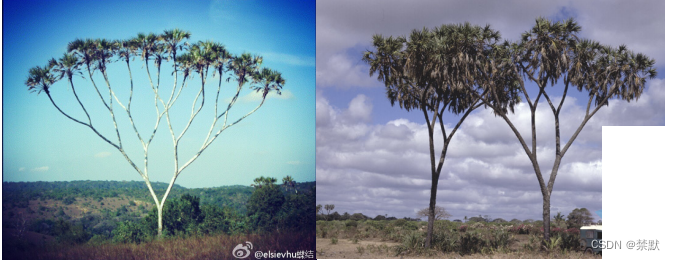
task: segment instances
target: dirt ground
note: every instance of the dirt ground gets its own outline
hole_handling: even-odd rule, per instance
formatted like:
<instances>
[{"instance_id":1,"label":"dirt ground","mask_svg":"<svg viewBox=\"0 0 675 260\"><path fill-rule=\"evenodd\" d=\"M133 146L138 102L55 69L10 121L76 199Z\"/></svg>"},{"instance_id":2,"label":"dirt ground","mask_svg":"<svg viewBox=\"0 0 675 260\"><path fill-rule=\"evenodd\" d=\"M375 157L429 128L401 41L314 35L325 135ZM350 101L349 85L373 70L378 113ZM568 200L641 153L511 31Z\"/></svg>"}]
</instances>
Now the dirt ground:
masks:
<instances>
[{"instance_id":1,"label":"dirt ground","mask_svg":"<svg viewBox=\"0 0 675 260\"><path fill-rule=\"evenodd\" d=\"M559 252L555 253L517 251L508 253L497 253L485 255L481 254L463 255L456 253L448 253L436 252L426 253L422 255L413 255L404 253L396 257L396 247L400 243L388 242L384 242L377 238L361 240L356 243L348 239L338 239L337 244L332 244L330 238L317 238L316 242L317 258L322 259L431 259L485 259L489 258L498 259L556 259L560 258L575 259L601 259L602 255L596 255L584 254L581 252L568 252L564 254ZM518 247L527 240L527 235L516 235L516 242L512 247Z\"/></svg>"},{"instance_id":2,"label":"dirt ground","mask_svg":"<svg viewBox=\"0 0 675 260\"><path fill-rule=\"evenodd\" d=\"M370 259L388 259L395 258L395 251L394 246L398 245L398 243L388 242L383 242L378 239L372 240L362 240L357 243L354 243L350 240L346 239L339 239L337 244L331 244L331 238L317 238L316 242L317 254L317 258L330 259L342 259L340 258L353 259L363 258ZM363 248L362 253L359 253L359 247Z\"/></svg>"}]
</instances>

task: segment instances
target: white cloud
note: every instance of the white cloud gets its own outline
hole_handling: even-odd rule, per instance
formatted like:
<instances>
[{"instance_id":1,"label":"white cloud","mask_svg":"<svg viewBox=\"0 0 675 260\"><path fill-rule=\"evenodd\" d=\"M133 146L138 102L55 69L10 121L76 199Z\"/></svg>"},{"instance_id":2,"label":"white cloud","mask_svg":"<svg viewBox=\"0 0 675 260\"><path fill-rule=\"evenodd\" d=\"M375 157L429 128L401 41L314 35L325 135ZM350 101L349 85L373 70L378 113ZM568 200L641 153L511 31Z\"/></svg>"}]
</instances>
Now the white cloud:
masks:
<instances>
[{"instance_id":1,"label":"white cloud","mask_svg":"<svg viewBox=\"0 0 675 260\"><path fill-rule=\"evenodd\" d=\"M260 55L264 57L265 62L271 61L295 66L304 66L315 67L315 57L304 57L293 55L282 53L267 52Z\"/></svg>"},{"instance_id":2,"label":"white cloud","mask_svg":"<svg viewBox=\"0 0 675 260\"><path fill-rule=\"evenodd\" d=\"M659 68L663 69L665 48L663 1L646 3L631 1L566 1L558 2L536 1L367 1L317 1L317 87L332 87L341 90L357 87L382 87L382 83L368 75L368 65L360 61L360 53L370 48L372 35L396 36L407 35L412 29L431 28L444 24L468 22L479 25L488 24L500 31L503 39L517 40L521 33L531 29L537 16L558 19L574 16L582 27L581 36L615 46L625 43L631 51L642 52L655 59ZM317 204L335 204L338 211L359 212L372 216L386 213L400 217L415 215L414 210L428 206L430 182L430 163L427 126L403 118L373 125L370 120L379 116L373 113L372 106L356 106L367 104L367 97L356 96L345 109L333 106L333 97L324 97L318 89L316 105ZM437 203L458 218L483 214L505 218L541 218L541 191L531 163L511 130L504 121L486 110L477 110L468 118L452 140L439 182ZM552 208L565 214L576 207L602 209L602 125L665 125L665 79L648 80L648 87L638 102L612 101L592 118L574 142L563 159L556 181L552 198ZM555 158L555 135L554 120L547 103L541 103L537 112L538 159L546 182ZM567 97L560 119L561 143L565 144L580 124L585 113L586 95L575 93ZM530 146L530 114L527 106L521 103L510 118ZM556 103L561 93L549 93ZM435 130L436 140L440 140L440 128Z\"/></svg>"},{"instance_id":3,"label":"white cloud","mask_svg":"<svg viewBox=\"0 0 675 260\"><path fill-rule=\"evenodd\" d=\"M633 51L642 52L655 59L658 66L662 67L665 63L665 25L664 2L659 0L641 1L555 1L431 1L377 0L366 1L352 0L341 1L317 1L317 84L321 87L335 87L342 88L375 86L374 80L368 80L361 71L367 71L366 65L357 58L347 58L346 52L356 50L359 54L370 47L373 34L381 34L385 36L407 36L413 29L432 28L443 24L468 22L478 25L490 24L492 28L499 31L503 39L519 40L520 34L533 28L536 17L560 19L576 15L578 24L582 26L581 36L614 46L625 44Z\"/></svg>"},{"instance_id":4,"label":"white cloud","mask_svg":"<svg viewBox=\"0 0 675 260\"><path fill-rule=\"evenodd\" d=\"M428 203L431 178L427 126L404 119L393 120L384 124L369 124L367 120L371 116L366 95L357 95L346 110L335 108L319 91L316 102L317 112L317 204L335 204L340 211L361 212L372 217L384 213L400 217L415 215L411 208L420 208ZM451 213L471 216L480 214L509 219L541 218L541 195L538 182L531 163L511 130L502 118L496 118L489 110L478 110L468 117L451 142L439 183L437 203L449 209ZM565 214L578 207L602 209L602 125L638 124L655 125L663 124L663 80L652 80L639 102L610 101L610 106L601 108L599 113L588 122L563 159L555 182L552 204ZM546 183L555 158L555 136L551 111L546 103L540 103L537 114L538 160ZM568 97L560 117L563 146L577 128L585 111L585 101ZM521 103L510 117L530 146L530 109ZM354 117L355 110L363 112L369 117ZM441 140L440 126L434 132L436 140ZM437 141L435 147L440 155L441 144ZM553 97L554 102L560 98Z\"/></svg>"},{"instance_id":5,"label":"white cloud","mask_svg":"<svg viewBox=\"0 0 675 260\"><path fill-rule=\"evenodd\" d=\"M26 170L26 168L25 167L21 167L17 170L20 172L22 172Z\"/></svg>"},{"instance_id":6,"label":"white cloud","mask_svg":"<svg viewBox=\"0 0 675 260\"><path fill-rule=\"evenodd\" d=\"M33 168L29 171L34 172L45 172L49 170L49 167L47 166L41 166L43 167L39 167Z\"/></svg>"},{"instance_id":7,"label":"white cloud","mask_svg":"<svg viewBox=\"0 0 675 260\"><path fill-rule=\"evenodd\" d=\"M266 101L270 99L282 99L280 100L294 99L295 97L291 91L289 90L282 90L282 94L280 95L273 91L269 92L266 98ZM245 102L258 102L262 101L262 91L252 91L245 96L241 99ZM228 104L231 99L228 99L226 103L224 104Z\"/></svg>"},{"instance_id":8,"label":"white cloud","mask_svg":"<svg viewBox=\"0 0 675 260\"><path fill-rule=\"evenodd\" d=\"M370 115L372 111L372 104L370 100L367 96L360 94L355 97L349 104L348 109L345 114L349 120L355 121L357 122L362 121L366 122L370 120Z\"/></svg>"},{"instance_id":9,"label":"white cloud","mask_svg":"<svg viewBox=\"0 0 675 260\"><path fill-rule=\"evenodd\" d=\"M366 63L359 62L349 58L343 53L338 54L334 54L325 60L319 60L320 63L317 67L316 76L317 82L317 86L322 87L337 87L341 88L360 87L368 87L379 86L376 78L369 77L368 72L369 68Z\"/></svg>"},{"instance_id":10,"label":"white cloud","mask_svg":"<svg viewBox=\"0 0 675 260\"><path fill-rule=\"evenodd\" d=\"M94 155L97 158L103 158L108 157L112 154L109 152L101 152Z\"/></svg>"}]
</instances>

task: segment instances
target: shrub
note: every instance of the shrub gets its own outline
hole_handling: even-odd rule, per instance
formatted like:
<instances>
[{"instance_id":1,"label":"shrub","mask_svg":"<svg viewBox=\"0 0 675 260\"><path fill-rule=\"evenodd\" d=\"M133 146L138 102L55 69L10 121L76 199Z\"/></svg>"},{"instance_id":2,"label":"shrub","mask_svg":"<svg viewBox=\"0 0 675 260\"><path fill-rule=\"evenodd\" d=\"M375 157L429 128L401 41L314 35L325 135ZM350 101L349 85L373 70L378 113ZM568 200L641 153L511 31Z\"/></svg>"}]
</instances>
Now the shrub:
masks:
<instances>
[{"instance_id":1,"label":"shrub","mask_svg":"<svg viewBox=\"0 0 675 260\"><path fill-rule=\"evenodd\" d=\"M90 238L90 234L84 230L84 226L80 223L81 224L74 225L62 219L58 219L54 224L52 228L52 235L56 236L57 241L64 243L71 244L79 244L87 242Z\"/></svg>"},{"instance_id":2,"label":"shrub","mask_svg":"<svg viewBox=\"0 0 675 260\"><path fill-rule=\"evenodd\" d=\"M70 196L66 196L65 198L64 196L63 202L64 204L69 205L75 202L77 200L74 197Z\"/></svg>"},{"instance_id":3,"label":"shrub","mask_svg":"<svg viewBox=\"0 0 675 260\"><path fill-rule=\"evenodd\" d=\"M425 239L423 234L420 232L409 232L404 236L402 246L407 250L414 251L416 252L424 248Z\"/></svg>"},{"instance_id":4,"label":"shrub","mask_svg":"<svg viewBox=\"0 0 675 260\"><path fill-rule=\"evenodd\" d=\"M495 249L502 248L507 248L512 241L513 241L509 233L501 231L496 231L492 234L492 238L489 242L490 247Z\"/></svg>"},{"instance_id":5,"label":"shrub","mask_svg":"<svg viewBox=\"0 0 675 260\"><path fill-rule=\"evenodd\" d=\"M337 244L338 243L338 239L336 237L332 237L334 238L331 238L331 244Z\"/></svg>"},{"instance_id":6,"label":"shrub","mask_svg":"<svg viewBox=\"0 0 675 260\"><path fill-rule=\"evenodd\" d=\"M255 190L249 199L247 206L247 213L253 227L262 232L268 232L275 230L276 226L279 221L277 214L284 204L285 198L279 186L270 186L266 185Z\"/></svg>"},{"instance_id":7,"label":"shrub","mask_svg":"<svg viewBox=\"0 0 675 260\"><path fill-rule=\"evenodd\" d=\"M135 222L128 221L124 221L126 222L121 222L115 230L113 230L113 242L118 243L134 243L138 244L145 241L152 239L152 231L139 224Z\"/></svg>"},{"instance_id":8,"label":"shrub","mask_svg":"<svg viewBox=\"0 0 675 260\"><path fill-rule=\"evenodd\" d=\"M433 248L442 252L451 252L456 250L456 245L458 241L458 236L454 233L439 231L437 233L437 229L435 229L433 235L432 244L432 248Z\"/></svg>"},{"instance_id":9,"label":"shrub","mask_svg":"<svg viewBox=\"0 0 675 260\"><path fill-rule=\"evenodd\" d=\"M322 226L319 230L321 238L326 238L327 234L328 233L327 228Z\"/></svg>"},{"instance_id":10,"label":"shrub","mask_svg":"<svg viewBox=\"0 0 675 260\"><path fill-rule=\"evenodd\" d=\"M486 242L481 235L473 232L467 232L461 236L459 240L459 246L458 250L460 255L471 254L478 252L480 252L482 248L486 246Z\"/></svg>"},{"instance_id":11,"label":"shrub","mask_svg":"<svg viewBox=\"0 0 675 260\"><path fill-rule=\"evenodd\" d=\"M407 221L404 219L398 219L394 221L393 225L396 226L402 227L402 226L406 225Z\"/></svg>"},{"instance_id":12,"label":"shrub","mask_svg":"<svg viewBox=\"0 0 675 260\"><path fill-rule=\"evenodd\" d=\"M358 222L354 220L348 220L345 224L347 228L354 227L352 228L357 228L358 226Z\"/></svg>"},{"instance_id":13,"label":"shrub","mask_svg":"<svg viewBox=\"0 0 675 260\"><path fill-rule=\"evenodd\" d=\"M383 230L385 227L385 222L383 221L372 221L368 220L370 221L366 221L366 225L367 224L373 227L374 229L379 230Z\"/></svg>"},{"instance_id":14,"label":"shrub","mask_svg":"<svg viewBox=\"0 0 675 260\"><path fill-rule=\"evenodd\" d=\"M571 229L564 230L566 231L560 233L559 236L561 240L559 245L561 249L574 250L578 249L580 246L580 239L579 230L575 228L571 228Z\"/></svg>"},{"instance_id":15,"label":"shrub","mask_svg":"<svg viewBox=\"0 0 675 260\"><path fill-rule=\"evenodd\" d=\"M467 225L461 225L458 230L461 232L466 232L467 230Z\"/></svg>"},{"instance_id":16,"label":"shrub","mask_svg":"<svg viewBox=\"0 0 675 260\"><path fill-rule=\"evenodd\" d=\"M361 246L359 246L357 247L357 251L359 254L363 254L365 252L365 248Z\"/></svg>"},{"instance_id":17,"label":"shrub","mask_svg":"<svg viewBox=\"0 0 675 260\"><path fill-rule=\"evenodd\" d=\"M457 228L457 226L459 223L447 220L436 220L434 223L434 230L438 229L439 230L452 230Z\"/></svg>"},{"instance_id":18,"label":"shrub","mask_svg":"<svg viewBox=\"0 0 675 260\"><path fill-rule=\"evenodd\" d=\"M410 221L406 221L404 225L402 227L403 229L408 230L414 231L418 229L417 224L414 222Z\"/></svg>"}]
</instances>

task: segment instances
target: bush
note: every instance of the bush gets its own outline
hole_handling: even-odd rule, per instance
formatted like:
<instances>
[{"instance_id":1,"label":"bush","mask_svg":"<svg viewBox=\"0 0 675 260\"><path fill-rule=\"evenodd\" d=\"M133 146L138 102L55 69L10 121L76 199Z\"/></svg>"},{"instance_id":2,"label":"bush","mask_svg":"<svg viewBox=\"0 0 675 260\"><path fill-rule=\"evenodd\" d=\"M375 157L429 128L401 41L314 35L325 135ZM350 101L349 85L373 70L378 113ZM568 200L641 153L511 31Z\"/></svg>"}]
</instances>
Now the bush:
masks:
<instances>
[{"instance_id":1,"label":"bush","mask_svg":"<svg viewBox=\"0 0 675 260\"><path fill-rule=\"evenodd\" d=\"M287 196L279 214L280 223L283 228L293 230L305 230L310 231L314 229L312 227L316 221L316 216L314 213L315 208L314 204L316 199L314 193L301 193L297 194L291 194ZM339 220L339 213L337 217L335 220Z\"/></svg>"},{"instance_id":2,"label":"bush","mask_svg":"<svg viewBox=\"0 0 675 260\"><path fill-rule=\"evenodd\" d=\"M407 221L404 219L398 219L394 221L393 225L396 226L401 227L405 225L406 225Z\"/></svg>"},{"instance_id":3,"label":"bush","mask_svg":"<svg viewBox=\"0 0 675 260\"><path fill-rule=\"evenodd\" d=\"M204 216L201 218L202 222L198 224L198 229L200 234L207 234L228 233L230 228L230 221L227 217L223 208L211 205L206 205L201 208L201 214Z\"/></svg>"},{"instance_id":4,"label":"bush","mask_svg":"<svg viewBox=\"0 0 675 260\"><path fill-rule=\"evenodd\" d=\"M408 232L403 238L402 246L404 250L415 252L418 252L424 248L425 239L424 235L420 232Z\"/></svg>"},{"instance_id":5,"label":"bush","mask_svg":"<svg viewBox=\"0 0 675 260\"><path fill-rule=\"evenodd\" d=\"M77 200L74 197L70 196L66 196L65 198L64 196L63 202L64 204L69 205L75 202Z\"/></svg>"},{"instance_id":6,"label":"bush","mask_svg":"<svg viewBox=\"0 0 675 260\"><path fill-rule=\"evenodd\" d=\"M405 226L404 224L402 228L405 230L409 230L414 231L418 229L416 222L408 221L406 221Z\"/></svg>"},{"instance_id":7,"label":"bush","mask_svg":"<svg viewBox=\"0 0 675 260\"><path fill-rule=\"evenodd\" d=\"M370 221L366 221L366 225L367 224L373 227L374 229L379 230L383 230L385 227L385 222L383 221L372 221L368 220Z\"/></svg>"},{"instance_id":8,"label":"bush","mask_svg":"<svg viewBox=\"0 0 675 260\"><path fill-rule=\"evenodd\" d=\"M496 231L492 234L492 238L489 242L490 247L495 249L502 248L508 248L509 244L513 241L509 233L502 231Z\"/></svg>"},{"instance_id":9,"label":"bush","mask_svg":"<svg viewBox=\"0 0 675 260\"><path fill-rule=\"evenodd\" d=\"M459 242L459 246L458 250L460 255L471 254L481 251L487 244L487 243L480 234L472 232L468 232L460 236Z\"/></svg>"},{"instance_id":10,"label":"bush","mask_svg":"<svg viewBox=\"0 0 675 260\"><path fill-rule=\"evenodd\" d=\"M260 232L269 232L276 230L279 220L277 214L284 204L285 198L279 186L275 185L265 185L255 189L255 190L249 199L247 206L247 214L254 229Z\"/></svg>"},{"instance_id":11,"label":"bush","mask_svg":"<svg viewBox=\"0 0 675 260\"><path fill-rule=\"evenodd\" d=\"M358 222L354 220L348 220L345 224L347 228L354 227L352 228L357 228L358 226Z\"/></svg>"},{"instance_id":12,"label":"bush","mask_svg":"<svg viewBox=\"0 0 675 260\"><path fill-rule=\"evenodd\" d=\"M434 229L432 243L432 248L433 248L442 252L451 252L456 250L458 239L456 233L440 231L441 230Z\"/></svg>"},{"instance_id":13,"label":"bush","mask_svg":"<svg viewBox=\"0 0 675 260\"><path fill-rule=\"evenodd\" d=\"M64 243L71 244L81 244L86 242L90 239L90 234L85 231L84 227L81 223L76 225L74 225L62 219L58 219L54 224L52 228L52 234L56 237L57 241Z\"/></svg>"},{"instance_id":14,"label":"bush","mask_svg":"<svg viewBox=\"0 0 675 260\"><path fill-rule=\"evenodd\" d=\"M436 220L434 223L434 230L453 230L457 228L457 226L459 223L448 220ZM410 222L413 223L415 222Z\"/></svg>"},{"instance_id":15,"label":"bush","mask_svg":"<svg viewBox=\"0 0 675 260\"><path fill-rule=\"evenodd\" d=\"M461 232L466 232L468 227L466 226L468 225L462 225L457 229Z\"/></svg>"},{"instance_id":16,"label":"bush","mask_svg":"<svg viewBox=\"0 0 675 260\"><path fill-rule=\"evenodd\" d=\"M145 241L151 240L153 236L151 230L138 223L129 221L125 221L120 223L117 228L113 232L113 242L118 243L134 243L138 244Z\"/></svg>"}]
</instances>

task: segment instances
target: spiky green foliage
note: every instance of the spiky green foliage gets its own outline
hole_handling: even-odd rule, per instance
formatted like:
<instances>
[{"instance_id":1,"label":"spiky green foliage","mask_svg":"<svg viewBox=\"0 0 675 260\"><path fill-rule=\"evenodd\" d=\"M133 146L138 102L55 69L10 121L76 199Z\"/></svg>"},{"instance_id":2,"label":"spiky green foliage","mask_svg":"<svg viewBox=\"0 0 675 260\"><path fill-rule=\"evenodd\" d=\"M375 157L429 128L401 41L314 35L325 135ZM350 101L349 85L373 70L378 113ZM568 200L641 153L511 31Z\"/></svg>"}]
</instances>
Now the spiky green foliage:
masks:
<instances>
[{"instance_id":1,"label":"spiky green foliage","mask_svg":"<svg viewBox=\"0 0 675 260\"><path fill-rule=\"evenodd\" d=\"M29 70L29 75L25 83L27 85L30 92L38 91L38 94L44 91L49 95L49 89L52 85L57 80L55 76L50 72L50 66L46 66L42 67L37 65Z\"/></svg>"}]
</instances>

